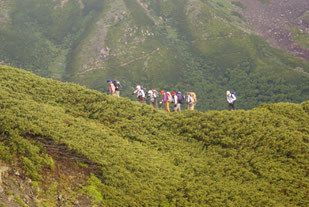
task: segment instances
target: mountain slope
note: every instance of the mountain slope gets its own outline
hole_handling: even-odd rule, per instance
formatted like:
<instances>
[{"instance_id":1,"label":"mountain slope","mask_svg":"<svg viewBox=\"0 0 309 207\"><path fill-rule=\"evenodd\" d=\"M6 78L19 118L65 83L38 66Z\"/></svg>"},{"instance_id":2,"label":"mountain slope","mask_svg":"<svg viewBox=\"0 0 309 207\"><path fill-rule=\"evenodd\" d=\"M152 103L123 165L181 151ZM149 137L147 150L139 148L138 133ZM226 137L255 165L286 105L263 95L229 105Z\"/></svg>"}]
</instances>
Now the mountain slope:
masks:
<instances>
[{"instance_id":1,"label":"mountain slope","mask_svg":"<svg viewBox=\"0 0 309 207\"><path fill-rule=\"evenodd\" d=\"M308 135L309 103L295 104L283 103L267 105L248 111L239 110L235 112L221 111L211 111L207 113L192 111L168 114L140 103L132 102L125 98L116 98L72 84L66 84L48 79L40 78L30 73L8 67L0 67L0 74L0 110L1 140L0 145L1 161L7 163L19 163L26 175L38 181L38 185L43 185L42 174L48 168L53 171L53 159L46 154L45 142L53 141L57 147L65 145L76 154L85 158L78 161L83 166L88 163L95 174L90 176L87 183L78 187L93 199L93 205L120 206L128 205L133 206L151 205L162 206L186 206L199 205L203 206L264 205L295 205L306 206L309 202L307 194L308 178ZM50 206L57 206L57 199L49 198ZM41 193L38 198L44 203L46 194Z\"/></svg>"},{"instance_id":2,"label":"mountain slope","mask_svg":"<svg viewBox=\"0 0 309 207\"><path fill-rule=\"evenodd\" d=\"M226 105L224 93L228 89L233 89L237 91L239 108L247 109L255 107L262 103L286 101L299 103L308 99L309 64L278 49L271 48L265 40L255 34L254 30L246 25L246 18L242 16L238 6L243 4L222 0L218 1L190 0L160 0L156 1L144 0L106 0L102 1L96 0L87 1L83 0L56 1L38 0L16 0L10 3L2 0L3 8L0 12L3 17L0 23L0 38L2 43L0 47L0 60L7 64L25 68L45 77L51 77L58 80L75 82L93 89L106 91L106 79L115 78L120 79L124 86L123 96L129 97L135 85L140 84L148 88L164 89L179 91L196 91L199 100L197 106L198 110L224 109Z\"/></svg>"},{"instance_id":3,"label":"mountain slope","mask_svg":"<svg viewBox=\"0 0 309 207\"><path fill-rule=\"evenodd\" d=\"M282 0L260 1L248 0L240 0L240 5L243 4L241 11L248 20L248 24L257 32L267 38L268 41L274 46L283 48L308 61L309 59L309 44L308 46L309 38L309 3L305 0L286 1Z\"/></svg>"}]
</instances>

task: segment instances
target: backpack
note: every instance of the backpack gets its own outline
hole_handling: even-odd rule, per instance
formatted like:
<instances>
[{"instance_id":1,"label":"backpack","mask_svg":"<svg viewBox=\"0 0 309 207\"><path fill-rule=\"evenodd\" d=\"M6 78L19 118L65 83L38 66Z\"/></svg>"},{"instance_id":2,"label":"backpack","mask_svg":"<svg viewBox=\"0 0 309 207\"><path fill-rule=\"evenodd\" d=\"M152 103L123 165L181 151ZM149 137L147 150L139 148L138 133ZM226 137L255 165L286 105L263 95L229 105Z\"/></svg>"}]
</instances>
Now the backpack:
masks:
<instances>
[{"instance_id":1,"label":"backpack","mask_svg":"<svg viewBox=\"0 0 309 207\"><path fill-rule=\"evenodd\" d=\"M232 90L230 90L231 96L232 94L235 98L236 100L236 92Z\"/></svg>"},{"instance_id":2,"label":"backpack","mask_svg":"<svg viewBox=\"0 0 309 207\"><path fill-rule=\"evenodd\" d=\"M145 98L145 93L143 89L141 89L140 92L139 97Z\"/></svg>"},{"instance_id":3,"label":"backpack","mask_svg":"<svg viewBox=\"0 0 309 207\"><path fill-rule=\"evenodd\" d=\"M115 88L115 90L119 91L119 89L120 91L122 87L119 81L117 80L113 80L112 83L114 84Z\"/></svg>"},{"instance_id":4,"label":"backpack","mask_svg":"<svg viewBox=\"0 0 309 207\"><path fill-rule=\"evenodd\" d=\"M179 92L175 95L177 95L177 99L180 104L183 104L184 103L184 99L181 93L182 92Z\"/></svg>"},{"instance_id":5,"label":"backpack","mask_svg":"<svg viewBox=\"0 0 309 207\"><path fill-rule=\"evenodd\" d=\"M167 99L168 103L170 103L174 100L173 99L170 92L166 92L168 100Z\"/></svg>"},{"instance_id":6,"label":"backpack","mask_svg":"<svg viewBox=\"0 0 309 207\"><path fill-rule=\"evenodd\" d=\"M141 86L141 90L145 91L144 92L144 93L148 91L147 90L144 86Z\"/></svg>"},{"instance_id":7,"label":"backpack","mask_svg":"<svg viewBox=\"0 0 309 207\"><path fill-rule=\"evenodd\" d=\"M196 94L194 92L190 92L190 95L193 101L193 103L196 103L197 101Z\"/></svg>"},{"instance_id":8,"label":"backpack","mask_svg":"<svg viewBox=\"0 0 309 207\"><path fill-rule=\"evenodd\" d=\"M152 90L153 96L153 97L155 100L158 96L158 92L154 89Z\"/></svg>"}]
</instances>

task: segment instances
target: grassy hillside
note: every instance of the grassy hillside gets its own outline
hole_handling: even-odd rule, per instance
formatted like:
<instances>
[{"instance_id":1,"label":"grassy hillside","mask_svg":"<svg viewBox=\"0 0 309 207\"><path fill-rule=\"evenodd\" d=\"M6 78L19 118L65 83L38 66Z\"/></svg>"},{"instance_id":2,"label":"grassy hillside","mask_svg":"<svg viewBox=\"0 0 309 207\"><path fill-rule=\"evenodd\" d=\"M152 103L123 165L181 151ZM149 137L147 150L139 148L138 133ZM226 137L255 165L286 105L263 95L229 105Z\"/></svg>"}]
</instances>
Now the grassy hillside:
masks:
<instances>
[{"instance_id":1,"label":"grassy hillside","mask_svg":"<svg viewBox=\"0 0 309 207\"><path fill-rule=\"evenodd\" d=\"M0 47L0 59L6 63L14 66L18 66L32 71L39 75L60 80L65 74L66 63L68 55L75 42L80 38L92 23L103 7L97 4L100 0L81 1L77 0L64 1L60 0L53 1L45 0L21 0L5 1L1 0L0 2L8 8L4 11L8 13L7 18L0 21L0 39L2 43Z\"/></svg>"},{"instance_id":2,"label":"grassy hillside","mask_svg":"<svg viewBox=\"0 0 309 207\"><path fill-rule=\"evenodd\" d=\"M96 169L86 184L78 187L93 199L93 205L112 206L260 206L305 206L309 204L308 193L309 177L308 179L309 103L305 102L301 104L281 103L263 106L249 111L240 110L235 112L221 111L212 111L205 113L190 111L168 114L145 105L122 98L113 97L73 84L67 84L47 79L40 78L28 72L8 67L0 66L0 157L2 163L19 163L26 175L37 181L39 185L43 185L42 172L54 169L53 159L46 154L46 149L41 145L42 140L52 140L59 145L63 144L76 153L85 157L89 161L80 164L85 167L87 163L94 163ZM56 206L57 196L48 199L48 206ZM40 193L38 199L46 205L46 194Z\"/></svg>"},{"instance_id":3,"label":"grassy hillside","mask_svg":"<svg viewBox=\"0 0 309 207\"><path fill-rule=\"evenodd\" d=\"M12 1L1 1L0 20L0 60L9 65L27 69L41 76L54 78L58 80L75 82L93 89L106 91L106 79L117 77L121 81L124 87L123 95L130 98L131 89L137 84L141 84L148 88L188 91L196 91L199 101L196 108L203 111L215 109L222 109L226 108L225 93L227 89L237 90L239 108L246 109L256 107L262 103L279 102L292 102L299 103L309 99L309 64L280 50L271 48L267 42L244 24L246 20L238 11L238 6L226 0L215 1L193 0L159 0L155 1L145 0L86 0L53 1L43 0L16 0Z\"/></svg>"}]
</instances>

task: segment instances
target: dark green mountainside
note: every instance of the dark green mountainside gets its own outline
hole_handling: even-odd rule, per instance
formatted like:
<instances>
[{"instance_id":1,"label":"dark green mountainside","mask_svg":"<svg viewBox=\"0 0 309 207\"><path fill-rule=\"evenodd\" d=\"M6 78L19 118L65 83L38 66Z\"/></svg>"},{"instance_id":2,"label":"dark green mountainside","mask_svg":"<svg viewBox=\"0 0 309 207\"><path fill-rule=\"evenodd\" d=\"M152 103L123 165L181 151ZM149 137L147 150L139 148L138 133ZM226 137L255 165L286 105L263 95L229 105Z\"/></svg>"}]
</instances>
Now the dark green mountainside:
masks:
<instances>
[{"instance_id":1,"label":"dark green mountainside","mask_svg":"<svg viewBox=\"0 0 309 207\"><path fill-rule=\"evenodd\" d=\"M39 75L63 81L71 81L101 91L105 91L107 86L106 79L115 78L119 79L124 87L123 96L129 97L133 87L139 84L144 85L147 89L154 88L158 90L165 89L177 91L193 91L197 93L198 101L197 108L203 111L215 109L222 109L226 108L225 91L231 89L237 91L238 101L238 108L249 109L264 103L277 102L292 102L299 103L309 99L309 64L278 49L273 48L262 38L244 24L246 20L239 12L239 3L222 0L115 0L15 0L10 1L0 0L0 60L9 65L27 69Z\"/></svg>"},{"instance_id":2,"label":"dark green mountainside","mask_svg":"<svg viewBox=\"0 0 309 207\"><path fill-rule=\"evenodd\" d=\"M308 192L309 180L308 176L309 106L308 101L301 104L283 103L263 105L248 111L240 110L231 112L227 111L210 111L206 113L191 111L169 114L146 105L130 101L125 98L117 98L73 84L68 84L48 79L40 78L28 72L8 67L0 67L0 163L22 168L25 175L33 180L39 188L36 205L41 206L59 206L59 195L48 197L47 189L40 187L46 181L46 177L54 168L54 160L46 152L43 142L49 140L60 146L65 145L76 154L85 157L88 161L78 165L85 166L91 162L94 169L86 184L78 186L78 191L82 191L92 199L92 205L105 206L308 206L309 202ZM62 183L55 183L52 188L58 191ZM68 197L70 201L78 200L78 197ZM75 206L71 203L66 206Z\"/></svg>"}]
</instances>

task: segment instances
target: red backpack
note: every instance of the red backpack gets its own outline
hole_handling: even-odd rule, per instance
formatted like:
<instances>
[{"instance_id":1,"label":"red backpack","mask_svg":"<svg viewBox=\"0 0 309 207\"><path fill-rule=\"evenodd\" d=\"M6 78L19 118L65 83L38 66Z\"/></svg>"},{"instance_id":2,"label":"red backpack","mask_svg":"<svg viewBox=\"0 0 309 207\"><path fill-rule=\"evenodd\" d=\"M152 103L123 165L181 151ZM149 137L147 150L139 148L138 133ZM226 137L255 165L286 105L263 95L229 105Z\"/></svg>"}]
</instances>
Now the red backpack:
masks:
<instances>
[{"instance_id":1,"label":"red backpack","mask_svg":"<svg viewBox=\"0 0 309 207\"><path fill-rule=\"evenodd\" d=\"M170 92L166 92L168 100L167 99L168 103L171 103L173 99L171 93Z\"/></svg>"}]
</instances>

